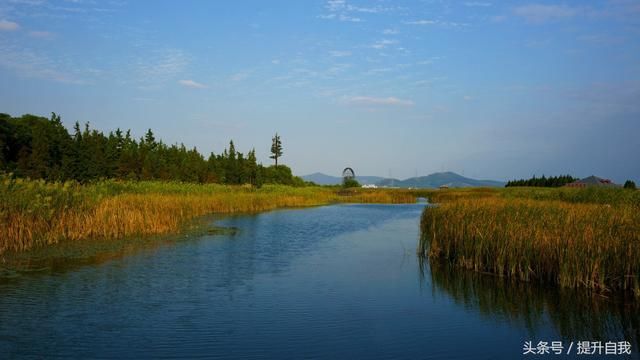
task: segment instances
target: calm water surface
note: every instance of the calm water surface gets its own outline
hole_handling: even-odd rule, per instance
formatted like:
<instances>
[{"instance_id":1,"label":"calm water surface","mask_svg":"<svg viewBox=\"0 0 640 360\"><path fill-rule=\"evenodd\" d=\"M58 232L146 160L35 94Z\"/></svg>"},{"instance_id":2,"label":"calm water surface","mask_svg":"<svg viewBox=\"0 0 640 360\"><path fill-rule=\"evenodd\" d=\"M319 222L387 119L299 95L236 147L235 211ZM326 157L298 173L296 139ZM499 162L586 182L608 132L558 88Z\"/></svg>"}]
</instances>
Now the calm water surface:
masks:
<instances>
[{"instance_id":1,"label":"calm water surface","mask_svg":"<svg viewBox=\"0 0 640 360\"><path fill-rule=\"evenodd\" d=\"M628 340L636 344L640 318L636 309L610 299L600 299L519 283L513 284L489 277L420 262L415 255L419 232L419 217L424 205L410 205L343 205L230 217L217 221L215 225L238 228L233 234L201 237L145 249L117 259L0 281L0 357L19 358L345 358L505 359L522 357L524 341L591 341Z\"/></svg>"}]
</instances>

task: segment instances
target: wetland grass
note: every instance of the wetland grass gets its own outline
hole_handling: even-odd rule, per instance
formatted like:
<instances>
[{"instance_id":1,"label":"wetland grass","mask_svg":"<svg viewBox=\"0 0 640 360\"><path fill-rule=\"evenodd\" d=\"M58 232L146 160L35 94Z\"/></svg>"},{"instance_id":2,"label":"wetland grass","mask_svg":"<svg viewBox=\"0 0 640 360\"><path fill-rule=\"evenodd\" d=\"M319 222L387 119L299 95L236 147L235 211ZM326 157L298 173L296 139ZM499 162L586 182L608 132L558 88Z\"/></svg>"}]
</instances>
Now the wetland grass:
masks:
<instances>
[{"instance_id":1,"label":"wetland grass","mask_svg":"<svg viewBox=\"0 0 640 360\"><path fill-rule=\"evenodd\" d=\"M417 196L408 190L378 190L356 189L348 196L338 196L335 189L320 187L298 187L267 185L259 189L248 186L235 186L170 182L138 182L104 181L83 185L74 182L56 183L18 179L3 175L0 179L0 254L10 251L16 252L58 243L63 240L80 241L91 239L114 239L135 236L175 233L189 220L208 214L252 213L280 208L316 206L339 202L366 203L400 203L415 202Z\"/></svg>"},{"instance_id":2,"label":"wetland grass","mask_svg":"<svg viewBox=\"0 0 640 360\"><path fill-rule=\"evenodd\" d=\"M422 238L418 250L419 254L442 260L460 267L526 281L537 281L575 288L583 287L603 292L618 290L632 291L640 297L639 275L640 270L640 193L619 189L517 189L499 189L453 190L432 193L431 199L437 206L426 208L421 219Z\"/></svg>"}]
</instances>

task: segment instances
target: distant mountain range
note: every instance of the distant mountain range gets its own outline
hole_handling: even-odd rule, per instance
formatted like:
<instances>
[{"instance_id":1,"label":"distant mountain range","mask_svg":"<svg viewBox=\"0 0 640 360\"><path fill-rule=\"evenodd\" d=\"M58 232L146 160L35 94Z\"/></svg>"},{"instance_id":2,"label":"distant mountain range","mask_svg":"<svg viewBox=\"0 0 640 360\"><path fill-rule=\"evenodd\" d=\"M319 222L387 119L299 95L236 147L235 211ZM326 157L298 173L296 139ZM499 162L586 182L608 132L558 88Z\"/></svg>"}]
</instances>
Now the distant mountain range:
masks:
<instances>
[{"instance_id":1,"label":"distant mountain range","mask_svg":"<svg viewBox=\"0 0 640 360\"><path fill-rule=\"evenodd\" d=\"M416 188L437 188L444 185L454 188L457 187L504 187L505 183L500 181L488 180L479 180L468 178L452 172L439 172L426 176L409 178L404 180L385 178L374 176L357 176L356 180L362 184L374 184L380 186L407 188L411 187ZM302 176L304 180L313 182L322 185L336 185L342 183L342 178L319 173Z\"/></svg>"},{"instance_id":2,"label":"distant mountain range","mask_svg":"<svg viewBox=\"0 0 640 360\"><path fill-rule=\"evenodd\" d=\"M404 180L385 179L377 183L376 185L383 186L393 186L406 188L410 187L421 188L436 188L445 185L452 187L504 187L505 183L503 182L491 180L479 180L468 178L452 172L431 173L431 175L419 177L414 177Z\"/></svg>"}]
</instances>

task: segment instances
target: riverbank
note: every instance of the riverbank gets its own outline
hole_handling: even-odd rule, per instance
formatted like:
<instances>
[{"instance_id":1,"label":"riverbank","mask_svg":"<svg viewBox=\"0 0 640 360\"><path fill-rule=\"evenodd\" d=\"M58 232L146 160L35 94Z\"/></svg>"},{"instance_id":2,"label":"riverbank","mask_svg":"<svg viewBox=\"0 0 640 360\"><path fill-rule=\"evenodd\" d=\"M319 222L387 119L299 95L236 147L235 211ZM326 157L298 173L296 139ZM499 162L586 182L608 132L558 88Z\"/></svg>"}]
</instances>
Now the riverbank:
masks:
<instances>
[{"instance_id":1,"label":"riverbank","mask_svg":"<svg viewBox=\"0 0 640 360\"><path fill-rule=\"evenodd\" d=\"M226 185L147 181L134 182L109 180L83 185L76 182L52 183L19 179L3 176L0 180L0 253L17 252L56 244L63 240L82 241L93 239L118 239L134 236L154 235L175 233L188 221L207 214L228 214L265 211L278 208L315 206L341 202L358 203L414 203L417 195L407 190L356 189L346 194L335 189L323 187L296 187L276 185L265 185L259 189L249 186L230 186Z\"/></svg>"},{"instance_id":2,"label":"riverbank","mask_svg":"<svg viewBox=\"0 0 640 360\"><path fill-rule=\"evenodd\" d=\"M421 219L422 236L417 253L467 269L525 281L536 281L574 288L583 287L602 293L613 291L631 291L640 297L640 192L620 189L510 188L506 189L471 189L434 192L430 199L439 206L426 208Z\"/></svg>"}]
</instances>

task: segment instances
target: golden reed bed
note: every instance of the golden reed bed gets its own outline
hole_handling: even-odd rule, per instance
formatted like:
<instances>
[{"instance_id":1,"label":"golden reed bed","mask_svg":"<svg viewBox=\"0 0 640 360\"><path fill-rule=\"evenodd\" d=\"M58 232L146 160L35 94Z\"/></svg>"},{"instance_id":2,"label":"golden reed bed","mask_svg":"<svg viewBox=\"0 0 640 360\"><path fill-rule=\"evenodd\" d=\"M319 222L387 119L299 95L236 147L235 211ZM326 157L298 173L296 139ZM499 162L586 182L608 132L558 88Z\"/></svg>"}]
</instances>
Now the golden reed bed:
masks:
<instances>
[{"instance_id":1,"label":"golden reed bed","mask_svg":"<svg viewBox=\"0 0 640 360\"><path fill-rule=\"evenodd\" d=\"M436 206L425 209L421 221L422 237L418 250L419 254L442 260L464 268L527 281L538 281L570 287L584 287L600 291L629 290L640 296L639 278L640 272L640 205L638 193L620 189L602 191L592 190L541 189L507 189L503 190L451 192L435 195L434 200L441 202Z\"/></svg>"},{"instance_id":2,"label":"golden reed bed","mask_svg":"<svg viewBox=\"0 0 640 360\"><path fill-rule=\"evenodd\" d=\"M402 203L415 202L416 195L409 191L395 190L354 190L345 195L335 189L316 187L297 188L284 186L266 186L260 189L242 186L201 185L193 184L148 182L103 182L90 185L80 185L76 183L46 183L42 181L17 180L6 177L0 184L0 254L9 251L21 251L57 243L62 240L112 239L138 235L151 235L177 232L187 221L203 215L215 213L225 214L234 213L259 212L278 208L315 206L339 202L364 203Z\"/></svg>"}]
</instances>

